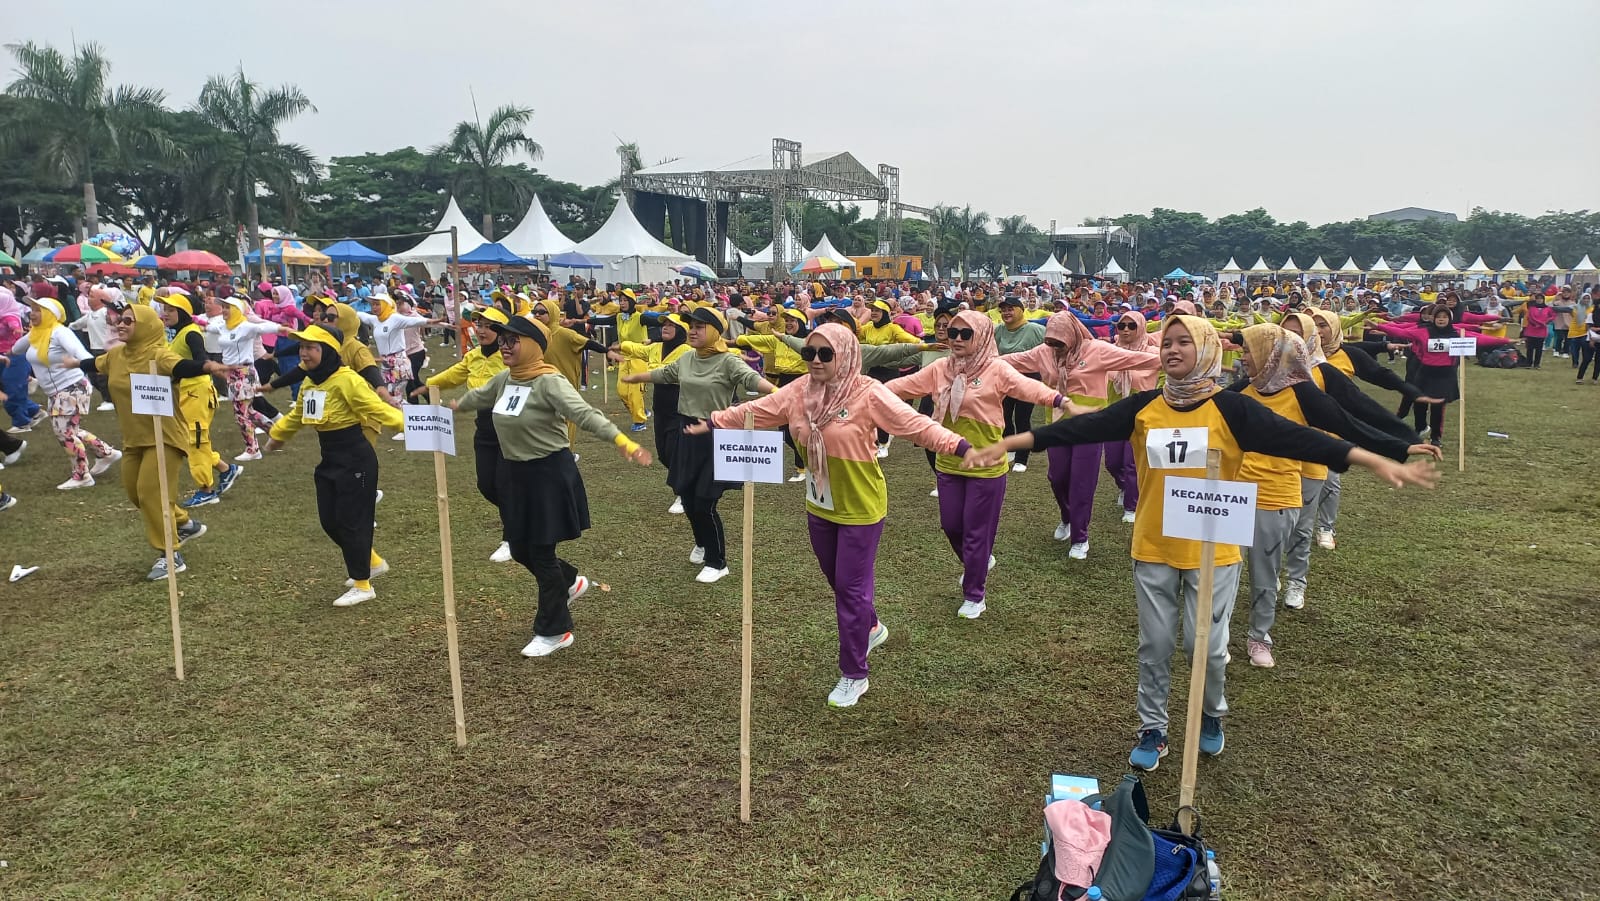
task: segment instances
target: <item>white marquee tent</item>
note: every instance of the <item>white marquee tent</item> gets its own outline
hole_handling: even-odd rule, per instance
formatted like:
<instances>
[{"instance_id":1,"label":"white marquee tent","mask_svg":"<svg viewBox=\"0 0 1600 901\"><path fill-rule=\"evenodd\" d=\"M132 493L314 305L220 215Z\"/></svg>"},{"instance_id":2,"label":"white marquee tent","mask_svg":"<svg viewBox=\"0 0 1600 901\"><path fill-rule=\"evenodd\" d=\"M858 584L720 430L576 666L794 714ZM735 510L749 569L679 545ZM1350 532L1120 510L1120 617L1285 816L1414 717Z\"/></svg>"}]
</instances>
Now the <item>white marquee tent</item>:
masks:
<instances>
[{"instance_id":1,"label":"white marquee tent","mask_svg":"<svg viewBox=\"0 0 1600 901\"><path fill-rule=\"evenodd\" d=\"M1261 274L1270 274L1275 271L1265 261L1263 256L1258 256L1257 262L1250 268L1249 272Z\"/></svg>"},{"instance_id":2,"label":"white marquee tent","mask_svg":"<svg viewBox=\"0 0 1600 901\"><path fill-rule=\"evenodd\" d=\"M1458 274L1459 270L1454 266L1447 254L1441 258L1440 262L1432 271L1433 274L1440 275L1449 275Z\"/></svg>"},{"instance_id":3,"label":"white marquee tent","mask_svg":"<svg viewBox=\"0 0 1600 901\"><path fill-rule=\"evenodd\" d=\"M1068 269L1060 263L1052 251L1046 261L1031 273L1034 277L1051 284L1061 284L1070 273Z\"/></svg>"},{"instance_id":4,"label":"white marquee tent","mask_svg":"<svg viewBox=\"0 0 1600 901\"><path fill-rule=\"evenodd\" d=\"M1123 279L1127 276L1127 272L1119 265L1114 255L1106 265L1097 275L1100 277L1119 281Z\"/></svg>"},{"instance_id":5,"label":"white marquee tent","mask_svg":"<svg viewBox=\"0 0 1600 901\"><path fill-rule=\"evenodd\" d=\"M1591 260L1589 255L1585 254L1581 261L1570 271L1575 272L1592 272L1597 271L1597 268Z\"/></svg>"},{"instance_id":6,"label":"white marquee tent","mask_svg":"<svg viewBox=\"0 0 1600 901\"><path fill-rule=\"evenodd\" d=\"M1398 272L1401 276L1420 276L1428 273L1421 267L1414 254Z\"/></svg>"},{"instance_id":7,"label":"white marquee tent","mask_svg":"<svg viewBox=\"0 0 1600 901\"><path fill-rule=\"evenodd\" d=\"M746 278L765 278L774 258L774 243L770 241L767 246L753 254L744 255L740 272ZM782 236L785 248L784 258L791 261L791 265L805 259L806 253L802 244L792 230L789 224L786 220L783 225Z\"/></svg>"},{"instance_id":8,"label":"white marquee tent","mask_svg":"<svg viewBox=\"0 0 1600 901\"><path fill-rule=\"evenodd\" d=\"M1520 262L1514 253L1508 263L1499 270L1504 273L1525 273L1527 270Z\"/></svg>"},{"instance_id":9,"label":"white marquee tent","mask_svg":"<svg viewBox=\"0 0 1600 901\"><path fill-rule=\"evenodd\" d=\"M575 242L562 233L549 218L538 195L534 195L527 213L513 231L501 239L500 243L517 255L527 258L536 259L566 252L575 248Z\"/></svg>"},{"instance_id":10,"label":"white marquee tent","mask_svg":"<svg viewBox=\"0 0 1600 901\"><path fill-rule=\"evenodd\" d=\"M1490 275L1494 273L1494 270L1487 266L1484 261L1483 257L1479 255L1470 266L1463 270L1464 273L1470 275Z\"/></svg>"},{"instance_id":11,"label":"white marquee tent","mask_svg":"<svg viewBox=\"0 0 1600 901\"><path fill-rule=\"evenodd\" d=\"M1547 255L1547 259L1533 272L1545 274L1559 274L1566 271L1557 265L1554 260L1552 255Z\"/></svg>"},{"instance_id":12,"label":"white marquee tent","mask_svg":"<svg viewBox=\"0 0 1600 901\"><path fill-rule=\"evenodd\" d=\"M682 277L670 268L693 258L655 238L641 225L626 202L619 199L607 222L590 237L579 243L574 249L607 266L594 272L598 281L645 283L672 280Z\"/></svg>"},{"instance_id":13,"label":"white marquee tent","mask_svg":"<svg viewBox=\"0 0 1600 901\"><path fill-rule=\"evenodd\" d=\"M853 270L855 266L854 261L835 248L828 236L825 232L817 245L805 253L804 257L817 256L827 256L844 266L844 268L835 273L830 274L836 277L843 277L843 273L847 270Z\"/></svg>"},{"instance_id":14,"label":"white marquee tent","mask_svg":"<svg viewBox=\"0 0 1600 901\"><path fill-rule=\"evenodd\" d=\"M1294 262L1291 255L1277 272L1284 274L1299 274L1301 271Z\"/></svg>"},{"instance_id":15,"label":"white marquee tent","mask_svg":"<svg viewBox=\"0 0 1600 901\"><path fill-rule=\"evenodd\" d=\"M1305 271L1310 274L1330 274L1332 271L1325 263L1322 257L1319 254L1312 266Z\"/></svg>"},{"instance_id":16,"label":"white marquee tent","mask_svg":"<svg viewBox=\"0 0 1600 901\"><path fill-rule=\"evenodd\" d=\"M1356 263L1352 257L1347 257L1347 261L1338 271L1339 274L1348 275L1360 275L1364 272Z\"/></svg>"},{"instance_id":17,"label":"white marquee tent","mask_svg":"<svg viewBox=\"0 0 1600 901\"><path fill-rule=\"evenodd\" d=\"M1393 272L1391 268L1387 263L1385 258L1380 255L1379 259L1374 263L1369 272L1373 274L1389 274Z\"/></svg>"},{"instance_id":18,"label":"white marquee tent","mask_svg":"<svg viewBox=\"0 0 1600 901\"><path fill-rule=\"evenodd\" d=\"M1231 255L1227 263L1219 272L1226 274L1235 274L1243 271Z\"/></svg>"},{"instance_id":19,"label":"white marquee tent","mask_svg":"<svg viewBox=\"0 0 1600 901\"><path fill-rule=\"evenodd\" d=\"M391 255L390 260L399 264L419 264L424 266L432 277L436 278L447 268L451 251L451 236L447 233L430 235L406 252ZM488 242L464 215L452 195L434 231L447 232L453 225L457 230L456 248L458 253L464 254Z\"/></svg>"}]
</instances>

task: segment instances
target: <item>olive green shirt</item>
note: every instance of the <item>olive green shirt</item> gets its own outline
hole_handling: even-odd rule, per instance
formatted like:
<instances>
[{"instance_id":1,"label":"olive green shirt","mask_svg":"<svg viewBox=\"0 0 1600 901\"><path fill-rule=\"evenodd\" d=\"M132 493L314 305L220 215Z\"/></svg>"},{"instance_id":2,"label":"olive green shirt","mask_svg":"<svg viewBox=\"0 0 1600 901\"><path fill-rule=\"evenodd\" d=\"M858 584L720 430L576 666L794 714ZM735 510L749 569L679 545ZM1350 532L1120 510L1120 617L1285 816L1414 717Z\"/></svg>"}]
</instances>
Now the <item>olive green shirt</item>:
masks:
<instances>
[{"instance_id":1,"label":"olive green shirt","mask_svg":"<svg viewBox=\"0 0 1600 901\"><path fill-rule=\"evenodd\" d=\"M542 458L568 447L568 420L604 441L613 441L621 431L601 412L589 405L565 377L557 373L546 374L527 381L512 379L509 370L502 370L480 387L471 390L458 401L457 409L463 411L494 409L492 419L503 455L507 460L525 462Z\"/></svg>"},{"instance_id":2,"label":"olive green shirt","mask_svg":"<svg viewBox=\"0 0 1600 901\"><path fill-rule=\"evenodd\" d=\"M650 380L657 384L675 384L679 386L678 411L682 416L704 420L714 412L731 406L736 391L757 392L762 379L740 356L732 353L716 353L704 358L691 351L662 367L649 372Z\"/></svg>"}]
</instances>

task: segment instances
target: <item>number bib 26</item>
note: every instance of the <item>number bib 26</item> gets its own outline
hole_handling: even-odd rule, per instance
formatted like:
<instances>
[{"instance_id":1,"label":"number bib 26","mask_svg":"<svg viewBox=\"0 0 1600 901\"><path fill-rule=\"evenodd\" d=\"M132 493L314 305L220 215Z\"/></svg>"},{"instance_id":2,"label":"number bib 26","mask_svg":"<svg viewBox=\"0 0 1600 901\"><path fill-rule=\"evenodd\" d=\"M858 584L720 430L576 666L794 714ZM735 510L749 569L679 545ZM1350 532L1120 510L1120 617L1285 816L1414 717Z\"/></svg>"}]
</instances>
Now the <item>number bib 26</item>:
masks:
<instances>
[{"instance_id":1,"label":"number bib 26","mask_svg":"<svg viewBox=\"0 0 1600 901\"><path fill-rule=\"evenodd\" d=\"M507 383L498 398L493 410L494 415L515 416L520 414L531 390L530 386L521 386Z\"/></svg>"},{"instance_id":2,"label":"number bib 26","mask_svg":"<svg viewBox=\"0 0 1600 901\"><path fill-rule=\"evenodd\" d=\"M1154 429L1148 432L1146 448L1148 467L1154 469L1203 469L1206 465L1209 431L1206 426L1172 429Z\"/></svg>"},{"instance_id":3,"label":"number bib 26","mask_svg":"<svg viewBox=\"0 0 1600 901\"><path fill-rule=\"evenodd\" d=\"M302 420L307 423L322 423L325 414L326 396L326 391L321 389L307 389L301 391L300 399Z\"/></svg>"}]
</instances>

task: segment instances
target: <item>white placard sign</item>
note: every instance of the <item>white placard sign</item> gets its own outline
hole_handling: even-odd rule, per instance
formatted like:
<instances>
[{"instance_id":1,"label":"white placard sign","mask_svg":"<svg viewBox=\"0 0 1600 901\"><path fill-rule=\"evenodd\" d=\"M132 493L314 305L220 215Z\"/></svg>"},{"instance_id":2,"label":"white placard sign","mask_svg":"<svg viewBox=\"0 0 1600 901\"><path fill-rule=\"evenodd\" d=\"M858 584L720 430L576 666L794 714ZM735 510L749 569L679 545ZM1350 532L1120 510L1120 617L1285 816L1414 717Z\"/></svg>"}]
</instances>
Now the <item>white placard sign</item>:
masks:
<instances>
[{"instance_id":1,"label":"white placard sign","mask_svg":"<svg viewBox=\"0 0 1600 901\"><path fill-rule=\"evenodd\" d=\"M444 406L407 404L402 407L405 418L404 434L406 451L441 452L454 456L456 452L454 429L453 411Z\"/></svg>"},{"instance_id":2,"label":"white placard sign","mask_svg":"<svg viewBox=\"0 0 1600 901\"><path fill-rule=\"evenodd\" d=\"M174 416L172 381L170 377L150 374L130 373L132 412L136 415Z\"/></svg>"},{"instance_id":3,"label":"white placard sign","mask_svg":"<svg viewBox=\"0 0 1600 901\"><path fill-rule=\"evenodd\" d=\"M1469 357L1477 355L1477 339L1473 337L1452 337L1450 338L1429 338L1428 343L1428 351L1434 353L1447 353L1452 357Z\"/></svg>"},{"instance_id":4,"label":"white placard sign","mask_svg":"<svg viewBox=\"0 0 1600 901\"><path fill-rule=\"evenodd\" d=\"M718 481L776 483L784 483L784 443L781 431L712 429L713 444L714 478Z\"/></svg>"},{"instance_id":5,"label":"white placard sign","mask_svg":"<svg viewBox=\"0 0 1600 901\"><path fill-rule=\"evenodd\" d=\"M1256 483L1213 480L1166 476L1164 480L1163 521L1162 534L1166 537L1204 541L1242 546L1253 545L1257 491Z\"/></svg>"}]
</instances>

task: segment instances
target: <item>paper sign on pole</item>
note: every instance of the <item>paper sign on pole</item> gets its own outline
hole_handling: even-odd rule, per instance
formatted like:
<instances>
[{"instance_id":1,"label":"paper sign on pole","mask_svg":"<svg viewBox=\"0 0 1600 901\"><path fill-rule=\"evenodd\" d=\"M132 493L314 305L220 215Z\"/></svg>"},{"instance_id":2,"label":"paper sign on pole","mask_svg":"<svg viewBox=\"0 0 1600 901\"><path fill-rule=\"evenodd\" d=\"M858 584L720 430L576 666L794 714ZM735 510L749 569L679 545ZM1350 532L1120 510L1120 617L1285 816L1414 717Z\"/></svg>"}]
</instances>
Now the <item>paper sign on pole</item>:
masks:
<instances>
[{"instance_id":1,"label":"paper sign on pole","mask_svg":"<svg viewBox=\"0 0 1600 901\"><path fill-rule=\"evenodd\" d=\"M1434 353L1447 353L1452 357L1469 357L1477 355L1477 339L1473 337L1458 337L1454 338L1429 338L1427 350Z\"/></svg>"},{"instance_id":2,"label":"paper sign on pole","mask_svg":"<svg viewBox=\"0 0 1600 901\"><path fill-rule=\"evenodd\" d=\"M171 377L137 373L129 373L130 383L133 414L170 417L174 416L172 382Z\"/></svg>"},{"instance_id":3,"label":"paper sign on pole","mask_svg":"<svg viewBox=\"0 0 1600 901\"><path fill-rule=\"evenodd\" d=\"M1241 546L1253 545L1257 488L1256 483L1224 481L1167 476L1164 481L1163 518L1163 536Z\"/></svg>"},{"instance_id":4,"label":"paper sign on pole","mask_svg":"<svg viewBox=\"0 0 1600 901\"><path fill-rule=\"evenodd\" d=\"M781 431L712 429L713 443L714 477L717 481L738 482L784 483L784 443Z\"/></svg>"},{"instance_id":5,"label":"paper sign on pole","mask_svg":"<svg viewBox=\"0 0 1600 901\"><path fill-rule=\"evenodd\" d=\"M453 411L443 406L405 404L402 408L405 417L404 434L406 451L441 452L452 456L456 455Z\"/></svg>"}]
</instances>

